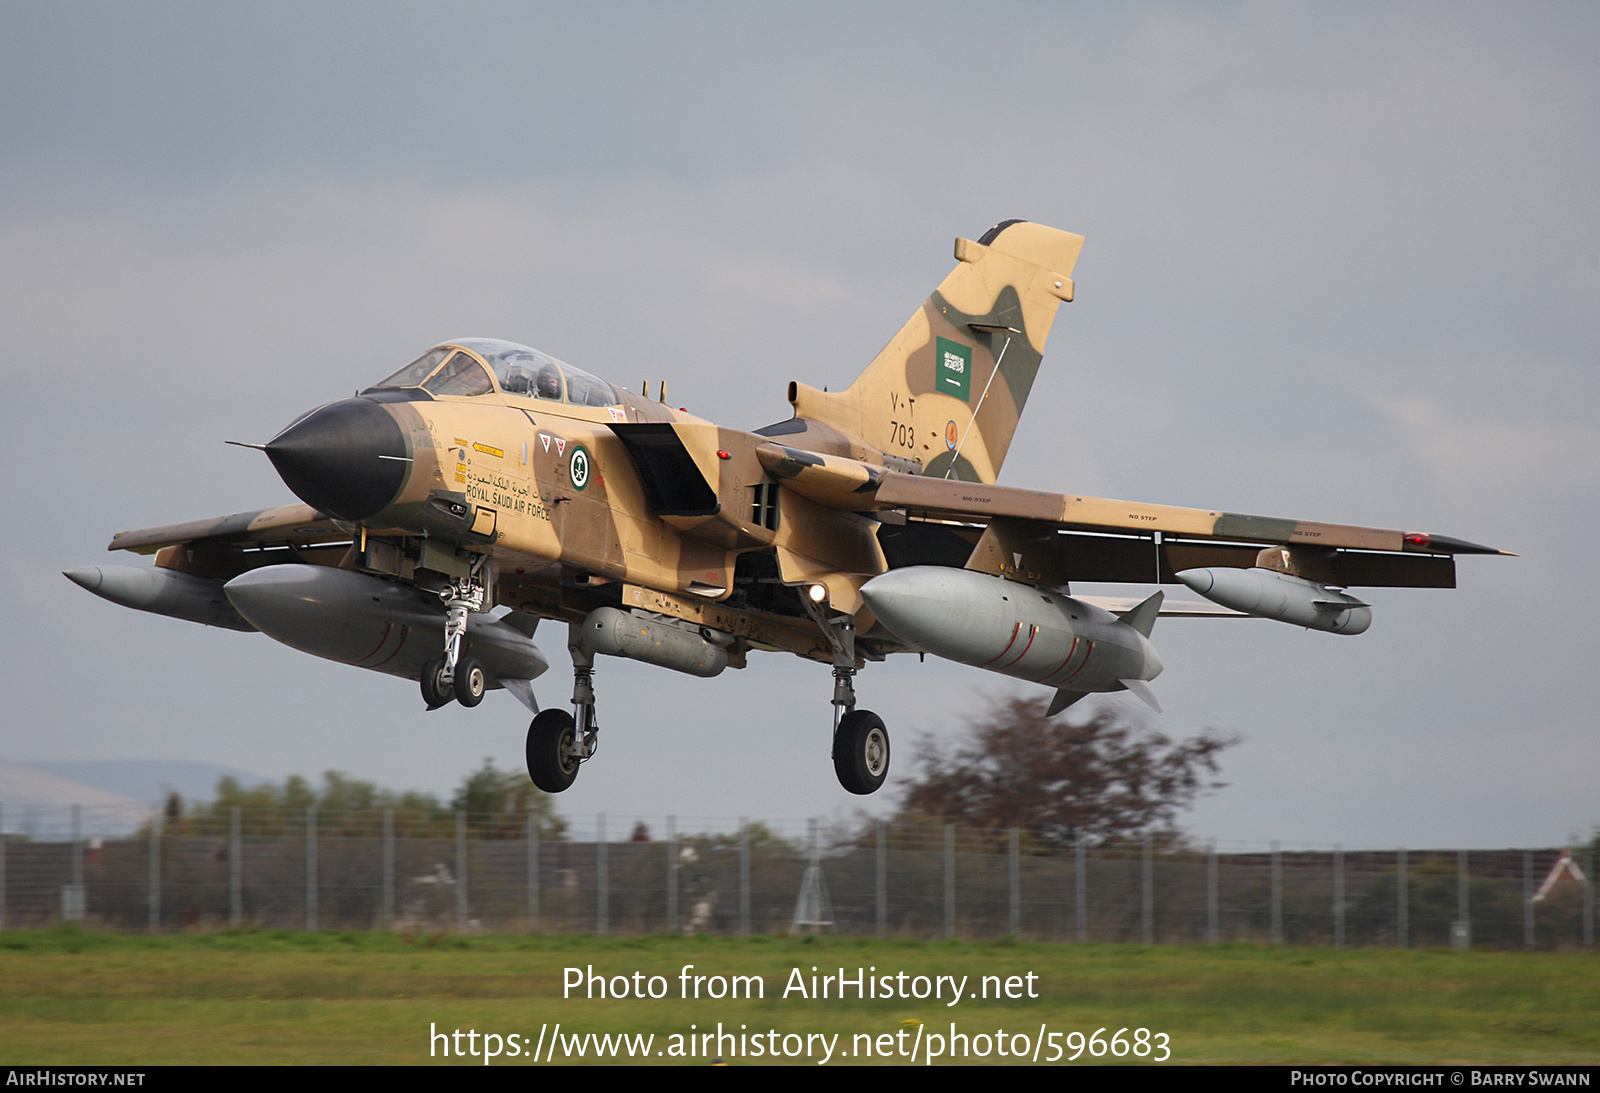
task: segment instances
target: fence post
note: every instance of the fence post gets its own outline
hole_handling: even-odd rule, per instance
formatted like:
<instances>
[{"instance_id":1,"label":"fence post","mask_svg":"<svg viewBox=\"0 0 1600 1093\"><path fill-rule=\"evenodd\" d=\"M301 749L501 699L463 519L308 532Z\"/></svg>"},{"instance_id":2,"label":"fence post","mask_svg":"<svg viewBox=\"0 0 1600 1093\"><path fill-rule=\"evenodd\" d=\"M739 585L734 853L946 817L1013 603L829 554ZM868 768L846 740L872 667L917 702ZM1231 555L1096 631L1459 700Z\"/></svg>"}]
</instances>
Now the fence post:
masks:
<instances>
[{"instance_id":1,"label":"fence post","mask_svg":"<svg viewBox=\"0 0 1600 1093\"><path fill-rule=\"evenodd\" d=\"M1076 841L1075 898L1075 912L1076 940L1080 943L1086 943L1088 939L1087 867L1086 840L1080 831Z\"/></svg>"},{"instance_id":2,"label":"fence post","mask_svg":"<svg viewBox=\"0 0 1600 1093\"><path fill-rule=\"evenodd\" d=\"M1408 855L1406 848L1400 848L1397 853L1397 944L1402 950L1409 947Z\"/></svg>"},{"instance_id":3,"label":"fence post","mask_svg":"<svg viewBox=\"0 0 1600 1093\"><path fill-rule=\"evenodd\" d=\"M160 914L160 845L162 812L159 806L151 809L150 819L151 835L149 851L149 899L148 903L149 925L149 932L153 934L159 932ZM3 925L3 910L0 910L0 925ZM3 835L0 835L0 844L3 844ZM1 890L4 883L0 883Z\"/></svg>"},{"instance_id":4,"label":"fence post","mask_svg":"<svg viewBox=\"0 0 1600 1093\"><path fill-rule=\"evenodd\" d=\"M1271 882L1271 940L1274 945L1283 944L1282 899L1282 882L1281 859L1278 840L1272 840L1271 845L1271 868L1270 872Z\"/></svg>"},{"instance_id":5,"label":"fence post","mask_svg":"<svg viewBox=\"0 0 1600 1093\"><path fill-rule=\"evenodd\" d=\"M1216 944L1220 941L1218 865L1216 850L1216 839L1208 839L1207 854L1207 938L1209 944Z\"/></svg>"},{"instance_id":6,"label":"fence post","mask_svg":"<svg viewBox=\"0 0 1600 1093\"><path fill-rule=\"evenodd\" d=\"M468 912L467 871L467 829L466 814L464 810L457 810L455 814L456 824L456 895L457 929L462 932L466 930Z\"/></svg>"},{"instance_id":7,"label":"fence post","mask_svg":"<svg viewBox=\"0 0 1600 1093\"><path fill-rule=\"evenodd\" d=\"M1451 929L1451 948L1467 949L1471 947L1471 932L1469 898L1469 852L1463 849L1458 852L1458 917Z\"/></svg>"},{"instance_id":8,"label":"fence post","mask_svg":"<svg viewBox=\"0 0 1600 1093\"><path fill-rule=\"evenodd\" d=\"M945 935L947 939L953 938L955 930L955 859L954 846L955 824L945 824L945 863L944 889Z\"/></svg>"},{"instance_id":9,"label":"fence post","mask_svg":"<svg viewBox=\"0 0 1600 1093\"><path fill-rule=\"evenodd\" d=\"M527 899L527 910L528 932L535 932L538 927L539 905L539 873L538 869L539 845L539 829L537 812L531 809L526 816L525 842L526 846Z\"/></svg>"},{"instance_id":10,"label":"fence post","mask_svg":"<svg viewBox=\"0 0 1600 1093\"><path fill-rule=\"evenodd\" d=\"M876 906L877 934L880 939L886 938L887 930L887 865L886 824L880 818L876 823Z\"/></svg>"},{"instance_id":11,"label":"fence post","mask_svg":"<svg viewBox=\"0 0 1600 1093\"><path fill-rule=\"evenodd\" d=\"M230 810L230 849L229 854L230 876L230 923L233 929L241 928L242 922L242 855L241 851L242 837L241 806L232 806Z\"/></svg>"},{"instance_id":12,"label":"fence post","mask_svg":"<svg viewBox=\"0 0 1600 1093\"><path fill-rule=\"evenodd\" d=\"M739 931L742 938L750 935L750 883L749 860L749 822L747 817L741 817L739 843Z\"/></svg>"},{"instance_id":13,"label":"fence post","mask_svg":"<svg viewBox=\"0 0 1600 1093\"><path fill-rule=\"evenodd\" d=\"M395 868L394 819L393 809L385 809L383 813L382 852L382 921L385 929L394 928L394 872Z\"/></svg>"},{"instance_id":14,"label":"fence post","mask_svg":"<svg viewBox=\"0 0 1600 1093\"><path fill-rule=\"evenodd\" d=\"M1584 944L1591 947L1595 942L1595 851L1587 850L1584 853ZM0 915L5 914L5 859L0 858Z\"/></svg>"},{"instance_id":15,"label":"fence post","mask_svg":"<svg viewBox=\"0 0 1600 1093\"><path fill-rule=\"evenodd\" d=\"M1333 850L1334 888L1334 948L1343 949L1345 942L1345 892L1344 859L1342 845L1336 843Z\"/></svg>"},{"instance_id":16,"label":"fence post","mask_svg":"<svg viewBox=\"0 0 1600 1093\"><path fill-rule=\"evenodd\" d=\"M316 806L308 806L306 813L306 927L308 931L314 931L318 929L317 914L317 854L316 831Z\"/></svg>"},{"instance_id":17,"label":"fence post","mask_svg":"<svg viewBox=\"0 0 1600 1093\"><path fill-rule=\"evenodd\" d=\"M667 816L668 833L667 838L667 929L670 934L677 934L679 927L679 867L676 828L676 814Z\"/></svg>"},{"instance_id":18,"label":"fence post","mask_svg":"<svg viewBox=\"0 0 1600 1093\"><path fill-rule=\"evenodd\" d=\"M1142 943L1147 946L1154 944L1153 901L1153 843L1151 835L1147 832L1143 839L1141 871L1142 891Z\"/></svg>"},{"instance_id":19,"label":"fence post","mask_svg":"<svg viewBox=\"0 0 1600 1093\"><path fill-rule=\"evenodd\" d=\"M1535 936L1533 870L1533 856L1531 851L1525 850L1523 854L1523 898L1524 912L1523 917L1524 949L1529 950L1534 948Z\"/></svg>"},{"instance_id":20,"label":"fence post","mask_svg":"<svg viewBox=\"0 0 1600 1093\"><path fill-rule=\"evenodd\" d=\"M597 891L596 926L597 934L602 936L606 934L608 927L609 910L608 871L605 813L600 811L597 816L596 867L597 875L596 879Z\"/></svg>"},{"instance_id":21,"label":"fence post","mask_svg":"<svg viewBox=\"0 0 1600 1093\"><path fill-rule=\"evenodd\" d=\"M1020 934L1020 831L1016 826L1010 829L1009 850L1009 934L1015 936Z\"/></svg>"},{"instance_id":22,"label":"fence post","mask_svg":"<svg viewBox=\"0 0 1600 1093\"><path fill-rule=\"evenodd\" d=\"M84 850L82 832L81 805L73 804L70 809L71 821L71 886L69 891L62 893L62 920L81 921L85 918L87 901L83 883L84 869Z\"/></svg>"}]
</instances>

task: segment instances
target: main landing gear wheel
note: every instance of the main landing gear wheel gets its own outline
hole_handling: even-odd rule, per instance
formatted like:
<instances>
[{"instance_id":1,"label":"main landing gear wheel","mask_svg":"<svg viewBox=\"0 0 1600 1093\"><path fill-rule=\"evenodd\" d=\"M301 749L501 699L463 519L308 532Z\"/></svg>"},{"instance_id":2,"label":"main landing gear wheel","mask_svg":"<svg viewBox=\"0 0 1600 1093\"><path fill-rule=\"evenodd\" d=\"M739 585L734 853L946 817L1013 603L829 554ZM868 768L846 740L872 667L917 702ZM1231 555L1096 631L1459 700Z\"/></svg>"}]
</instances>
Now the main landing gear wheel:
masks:
<instances>
[{"instance_id":1,"label":"main landing gear wheel","mask_svg":"<svg viewBox=\"0 0 1600 1093\"><path fill-rule=\"evenodd\" d=\"M442 657L435 657L428 661L423 668L420 683L422 696L428 709L433 710L448 704L455 696L455 692L451 685L443 681L444 661Z\"/></svg>"},{"instance_id":2,"label":"main landing gear wheel","mask_svg":"<svg viewBox=\"0 0 1600 1093\"><path fill-rule=\"evenodd\" d=\"M457 667L453 687L454 696L461 705L468 708L474 707L482 701L487 687L487 679L481 663L474 657L469 656L462 659Z\"/></svg>"},{"instance_id":3,"label":"main landing gear wheel","mask_svg":"<svg viewBox=\"0 0 1600 1093\"><path fill-rule=\"evenodd\" d=\"M528 731L526 746L526 760L531 781L544 792L557 793L569 788L575 780L581 760L572 754L576 740L575 722L571 715L560 709L551 709L540 712L533 720Z\"/></svg>"},{"instance_id":4,"label":"main landing gear wheel","mask_svg":"<svg viewBox=\"0 0 1600 1093\"><path fill-rule=\"evenodd\" d=\"M890 758L889 736L882 719L870 711L853 710L843 715L835 733L833 745L833 760L838 780L847 791L859 795L871 794L879 789L886 779Z\"/></svg>"}]
</instances>

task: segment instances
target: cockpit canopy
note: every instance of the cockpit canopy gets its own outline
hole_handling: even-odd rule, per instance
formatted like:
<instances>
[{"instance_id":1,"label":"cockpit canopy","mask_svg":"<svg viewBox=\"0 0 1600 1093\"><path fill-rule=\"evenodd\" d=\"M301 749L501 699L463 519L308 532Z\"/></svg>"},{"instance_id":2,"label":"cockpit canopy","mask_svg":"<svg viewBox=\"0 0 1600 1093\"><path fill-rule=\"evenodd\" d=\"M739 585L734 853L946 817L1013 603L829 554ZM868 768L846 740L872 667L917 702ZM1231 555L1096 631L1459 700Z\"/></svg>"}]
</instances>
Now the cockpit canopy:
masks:
<instances>
[{"instance_id":1,"label":"cockpit canopy","mask_svg":"<svg viewBox=\"0 0 1600 1093\"><path fill-rule=\"evenodd\" d=\"M505 394L592 407L605 407L619 404L621 399L611 385L598 378L530 347L500 340L472 338L457 340L434 348L378 384L373 389L408 388L419 387L436 396L473 396L493 393L497 388Z\"/></svg>"}]
</instances>

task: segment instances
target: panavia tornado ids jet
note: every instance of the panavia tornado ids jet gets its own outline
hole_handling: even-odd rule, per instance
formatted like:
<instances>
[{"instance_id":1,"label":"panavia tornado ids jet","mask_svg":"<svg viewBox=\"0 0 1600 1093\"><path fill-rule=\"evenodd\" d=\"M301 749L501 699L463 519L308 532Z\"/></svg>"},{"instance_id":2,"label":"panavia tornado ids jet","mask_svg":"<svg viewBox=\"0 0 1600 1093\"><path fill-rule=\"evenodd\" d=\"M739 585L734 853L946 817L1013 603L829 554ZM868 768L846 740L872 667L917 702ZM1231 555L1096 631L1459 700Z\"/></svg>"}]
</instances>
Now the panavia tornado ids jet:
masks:
<instances>
[{"instance_id":1,"label":"panavia tornado ids jet","mask_svg":"<svg viewBox=\"0 0 1600 1093\"><path fill-rule=\"evenodd\" d=\"M901 652L929 653L1054 689L1053 714L1090 694L1125 690L1155 705L1149 683L1163 668L1149 637L1160 615L1253 615L1342 635L1365 631L1372 609L1347 589L1368 586L1454 587L1456 554L1501 552L1447 537L1015 489L996 484L1060 303L1070 302L1082 237L1024 221L1005 221L976 240L957 239L954 269L848 389L831 393L790 382L791 419L751 431L722 427L605 381L527 346L475 337L442 343L360 394L306 412L261 447L301 504L115 535L109 549L154 555L154 567L86 567L66 573L75 583L124 606L268 636L315 655L419 682L424 704L477 706L488 689L506 689L535 713L526 739L529 776L544 791L565 790L597 747L596 655L626 657L705 678L745 665L751 652L788 652L832 668L833 765L844 788L863 795L883 785L891 753L884 721L856 704L855 677L867 663ZM541 619L563 624L574 671L570 708L539 709L531 684L548 666L533 637ZM1138 602L1073 596L1069 582L1184 584L1208 601L1165 605L1161 590Z\"/></svg>"}]
</instances>

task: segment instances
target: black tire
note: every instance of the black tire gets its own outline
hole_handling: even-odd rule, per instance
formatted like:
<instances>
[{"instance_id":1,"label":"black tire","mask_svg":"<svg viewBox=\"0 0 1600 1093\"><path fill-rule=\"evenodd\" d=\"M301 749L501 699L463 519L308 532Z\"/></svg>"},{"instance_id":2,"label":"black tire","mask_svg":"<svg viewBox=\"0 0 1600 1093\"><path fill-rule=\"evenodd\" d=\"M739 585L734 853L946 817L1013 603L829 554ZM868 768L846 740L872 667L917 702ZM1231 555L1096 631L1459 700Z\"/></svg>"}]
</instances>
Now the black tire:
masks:
<instances>
[{"instance_id":1,"label":"black tire","mask_svg":"<svg viewBox=\"0 0 1600 1093\"><path fill-rule=\"evenodd\" d=\"M864 710L855 710L843 715L833 743L833 760L839 783L849 792L859 795L872 794L883 785L889 769L890 753L889 736L882 720L874 713Z\"/></svg>"},{"instance_id":2,"label":"black tire","mask_svg":"<svg viewBox=\"0 0 1600 1093\"><path fill-rule=\"evenodd\" d=\"M423 669L420 681L422 696L429 710L440 708L454 699L454 692L452 688L444 684L440 678L443 670L444 662L442 657L435 657L428 661Z\"/></svg>"},{"instance_id":3,"label":"black tire","mask_svg":"<svg viewBox=\"0 0 1600 1093\"><path fill-rule=\"evenodd\" d=\"M481 663L474 657L468 656L461 659L456 670L453 688L455 698L463 707L472 708L481 702L487 689L487 678Z\"/></svg>"},{"instance_id":4,"label":"black tire","mask_svg":"<svg viewBox=\"0 0 1600 1093\"><path fill-rule=\"evenodd\" d=\"M551 709L540 712L530 724L526 745L526 759L530 779L541 790L551 793L559 793L570 787L576 778L580 764L579 760L568 755L568 750L575 741L575 723L571 715L562 709Z\"/></svg>"}]
</instances>

